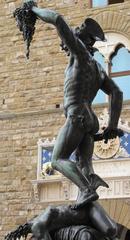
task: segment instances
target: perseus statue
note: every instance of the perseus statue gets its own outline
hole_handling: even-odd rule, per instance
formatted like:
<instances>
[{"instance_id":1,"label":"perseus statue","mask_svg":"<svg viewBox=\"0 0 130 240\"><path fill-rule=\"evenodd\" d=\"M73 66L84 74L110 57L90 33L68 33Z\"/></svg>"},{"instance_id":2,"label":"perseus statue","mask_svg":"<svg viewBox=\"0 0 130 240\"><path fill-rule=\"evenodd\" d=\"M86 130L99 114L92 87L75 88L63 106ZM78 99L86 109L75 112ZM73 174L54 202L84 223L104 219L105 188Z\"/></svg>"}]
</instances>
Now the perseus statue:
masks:
<instances>
[{"instance_id":1,"label":"perseus statue","mask_svg":"<svg viewBox=\"0 0 130 240\"><path fill-rule=\"evenodd\" d=\"M92 103L99 89L109 96L109 119L108 126L103 131L103 135L106 142L109 138L114 138L119 135L118 126L118 121L121 113L123 96L122 92L112 79L109 78L99 63L94 60L93 56L94 48L93 46L96 41L105 41L104 32L98 23L94 20L90 18L86 18L84 22L77 28L73 29L69 26L61 15L55 11L47 9L38 8L35 1L26 0L21 8L16 9L14 14L19 28L23 33L24 39L27 44L27 57L29 57L29 46L33 36L35 28L35 23L37 19L41 19L43 22L51 24L56 28L58 35L61 39L61 44L62 48L67 54L70 59L65 71L64 92L64 110L66 118L66 122L59 132L53 152L52 157L52 167L60 172L78 186L79 190L77 201L74 207L76 209L83 207L90 202L97 200L99 196L95 190L100 186L108 187L108 185L97 175L94 172L92 164L92 157L94 145L94 138L99 129L98 119L92 109ZM78 164L70 160L70 156L75 150L78 154Z\"/></svg>"}]
</instances>

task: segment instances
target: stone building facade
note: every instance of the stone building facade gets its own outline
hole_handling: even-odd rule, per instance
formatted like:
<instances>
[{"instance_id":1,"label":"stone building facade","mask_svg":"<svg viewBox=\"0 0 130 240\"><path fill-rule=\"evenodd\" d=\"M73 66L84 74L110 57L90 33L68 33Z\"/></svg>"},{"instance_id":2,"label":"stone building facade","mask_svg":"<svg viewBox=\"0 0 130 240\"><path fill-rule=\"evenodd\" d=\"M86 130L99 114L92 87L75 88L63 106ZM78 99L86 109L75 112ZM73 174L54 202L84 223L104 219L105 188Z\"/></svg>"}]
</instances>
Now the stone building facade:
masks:
<instances>
[{"instance_id":1,"label":"stone building facade","mask_svg":"<svg viewBox=\"0 0 130 240\"><path fill-rule=\"evenodd\" d=\"M37 176L38 148L37 143L40 139L45 140L48 138L52 140L57 134L59 129L65 121L62 107L63 105L63 83L65 66L67 62L67 58L59 47L60 41L53 26L37 21L35 34L31 46L30 60L25 60L24 46L21 33L17 30L13 14L14 9L20 5L22 1L8 0L4 1L0 0L0 95L0 240L8 232L13 229L18 225L23 223L37 214L49 204L58 204L74 200L68 198L68 182L60 180L55 180L56 190L62 182L63 191L65 195L63 199L58 198L56 202L49 200L43 201L39 199L39 192L45 185L49 190L49 184L52 180L42 180L40 185ZM39 6L54 9L64 15L68 23L73 27L79 25L87 17L91 17L97 20L103 28L106 33L113 32L121 35L127 40L129 46L130 36L130 0L125 0L121 3L113 4L99 8L92 8L90 0L38 0ZM110 200L107 195L104 200L101 200L106 209L112 217L113 211L112 205L115 209L120 206L121 212L117 211L115 218L130 228L130 184L129 171L125 177L129 178L125 185L128 193L124 200L123 195L117 199L112 195ZM121 119L130 123L130 100L124 102ZM94 105L95 112L100 115L107 104ZM127 158L126 168L130 169L130 163ZM120 161L118 166L122 165ZM117 179L120 180L120 175ZM98 160L98 167L100 163Z\"/></svg>"}]
</instances>

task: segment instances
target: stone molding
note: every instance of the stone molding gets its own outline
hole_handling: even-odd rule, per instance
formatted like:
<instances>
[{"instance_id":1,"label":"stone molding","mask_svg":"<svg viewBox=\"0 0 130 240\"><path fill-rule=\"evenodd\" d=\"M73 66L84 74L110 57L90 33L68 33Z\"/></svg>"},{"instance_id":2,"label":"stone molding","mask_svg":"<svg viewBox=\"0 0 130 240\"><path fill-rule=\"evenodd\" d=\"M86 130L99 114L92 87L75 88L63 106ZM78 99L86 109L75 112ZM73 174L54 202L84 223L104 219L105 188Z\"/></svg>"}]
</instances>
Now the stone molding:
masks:
<instances>
[{"instance_id":1,"label":"stone molding","mask_svg":"<svg viewBox=\"0 0 130 240\"><path fill-rule=\"evenodd\" d=\"M105 179L109 186L109 188L108 189L104 188L98 190L98 192L101 200L102 199L115 199L119 198L122 199L126 198L124 199L130 198L130 177L123 177L125 178L119 177L115 177L117 178L111 178Z\"/></svg>"},{"instance_id":2,"label":"stone molding","mask_svg":"<svg viewBox=\"0 0 130 240\"><path fill-rule=\"evenodd\" d=\"M71 186L72 184L69 180L62 176L55 176L55 179L54 176L51 176L43 180L35 180L31 181L33 188L34 201L37 202L62 202L70 200L70 201L73 200L71 196L72 190L73 190ZM76 188L76 194L77 192L77 186ZM74 187L75 189L75 186Z\"/></svg>"},{"instance_id":3,"label":"stone molding","mask_svg":"<svg viewBox=\"0 0 130 240\"><path fill-rule=\"evenodd\" d=\"M57 109L56 108L47 110L40 110L32 111L16 112L5 112L0 111L0 120L5 120L17 118L21 118L25 117L34 116L46 114L60 113L63 114L63 107ZM98 104L94 104L93 106L95 110L97 109L106 108L108 105L108 103L102 103ZM130 100L125 100L123 103L123 109L128 109L129 111Z\"/></svg>"},{"instance_id":4,"label":"stone molding","mask_svg":"<svg viewBox=\"0 0 130 240\"><path fill-rule=\"evenodd\" d=\"M49 178L45 180L36 180L32 181L34 196L34 200L37 202L57 202L72 201L76 200L76 199L78 192L78 188L67 179L64 177L61 177L57 178ZM104 180L108 183L109 187L108 189L106 188L100 187L97 191L99 195L101 200L104 199L123 199L130 203L130 176L128 177L120 177L104 178Z\"/></svg>"},{"instance_id":5,"label":"stone molding","mask_svg":"<svg viewBox=\"0 0 130 240\"><path fill-rule=\"evenodd\" d=\"M13 112L11 113L9 112L5 113L7 112L0 113L0 120L4 120L18 118L32 116L37 115L35 116L40 115L46 114L61 113L59 112L63 113L63 108L58 108L60 109L51 109L47 110L33 111L18 112L14 113Z\"/></svg>"}]
</instances>

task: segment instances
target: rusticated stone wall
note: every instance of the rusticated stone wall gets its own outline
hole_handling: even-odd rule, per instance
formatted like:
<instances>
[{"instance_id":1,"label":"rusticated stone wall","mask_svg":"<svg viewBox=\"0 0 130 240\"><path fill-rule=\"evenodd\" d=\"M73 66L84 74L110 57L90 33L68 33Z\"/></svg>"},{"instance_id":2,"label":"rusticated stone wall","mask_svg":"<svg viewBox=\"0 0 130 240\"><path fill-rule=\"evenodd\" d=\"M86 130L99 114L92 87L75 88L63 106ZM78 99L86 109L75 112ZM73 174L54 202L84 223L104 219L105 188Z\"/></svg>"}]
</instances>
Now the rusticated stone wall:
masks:
<instances>
[{"instance_id":1,"label":"rusticated stone wall","mask_svg":"<svg viewBox=\"0 0 130 240\"><path fill-rule=\"evenodd\" d=\"M64 121L64 118L62 109L57 109L56 105L62 106L63 98L63 87L64 69L67 62L67 58L61 50L59 46L60 40L58 39L56 31L53 26L37 21L36 30L31 47L30 60L26 61L25 57L23 40L21 34L16 27L16 24L12 14L14 9L19 5L21 1L5 0L7 1L0 0L0 240L9 231L38 213L46 205L34 203L31 180L36 179L37 151L37 142L39 138L51 138L57 135L58 130ZM39 6L44 7L49 7L58 11L65 16L66 20L73 26L79 25L87 16L96 18L106 31L112 30L122 33L130 39L130 2L126 1L122 4L111 5L106 8L96 9L90 9L89 1L81 0L43 0L39 0ZM122 117L130 121L130 112L129 105L125 104ZM96 108L98 115L102 110L102 108Z\"/></svg>"}]
</instances>

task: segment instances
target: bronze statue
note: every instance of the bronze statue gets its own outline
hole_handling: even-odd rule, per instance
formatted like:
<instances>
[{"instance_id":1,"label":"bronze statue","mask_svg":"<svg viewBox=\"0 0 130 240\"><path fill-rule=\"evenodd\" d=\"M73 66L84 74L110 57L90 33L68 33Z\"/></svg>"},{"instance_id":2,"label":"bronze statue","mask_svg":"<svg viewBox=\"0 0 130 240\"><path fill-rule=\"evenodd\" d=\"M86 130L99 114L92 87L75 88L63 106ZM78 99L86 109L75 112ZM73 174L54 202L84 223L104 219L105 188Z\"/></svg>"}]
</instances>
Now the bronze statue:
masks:
<instances>
[{"instance_id":1,"label":"bronze statue","mask_svg":"<svg viewBox=\"0 0 130 240\"><path fill-rule=\"evenodd\" d=\"M38 17L43 21L52 24L56 27L58 34L62 41L61 46L66 52L70 59L67 67L65 71L64 94L64 109L66 118L66 122L59 132L56 143L54 147L52 158L52 167L60 172L78 186L79 192L76 204L73 206L66 206L66 205L48 208L36 218L21 226L13 232L6 236L6 240L16 240L17 237L26 236L31 232L33 235L32 239L41 240L43 239L48 240L62 240L71 239L75 240L79 239L86 240L116 239L118 236L118 225L111 219L97 202L98 196L96 189L100 186L109 187L99 176L94 173L92 162L92 157L94 145L94 141L105 139L105 143L111 138L118 136L122 136L123 132L117 128L122 106L122 92L114 82L107 75L99 63L94 60L93 55L95 49L93 46L96 40L104 41L105 39L103 31L99 24L91 18L87 18L81 26L75 29L71 29L61 15L54 11L47 9L39 9L35 1L26 0L21 8L16 9L14 13L19 29L23 32L23 36L27 46L27 51L26 56L29 57L29 48L35 29L35 24ZM98 134L99 126L98 120L92 109L92 103L99 89L105 92L109 97L110 116L108 126L104 130L102 134ZM74 162L69 159L73 151L76 151L77 162Z\"/></svg>"},{"instance_id":2,"label":"bronze statue","mask_svg":"<svg viewBox=\"0 0 130 240\"><path fill-rule=\"evenodd\" d=\"M40 18L44 22L52 24L56 27L58 34L62 41L62 48L66 51L70 58L69 63L65 71L64 92L64 109L66 118L66 122L59 132L56 143L54 147L52 158L52 167L60 172L78 186L79 190L78 198L74 208L81 208L89 202L94 201L98 199L98 195L96 192L96 188L101 185L101 186L108 187L108 185L99 177L94 173L92 162L92 158L94 143L94 137L99 129L98 119L92 109L92 103L99 89L106 93L109 97L110 118L109 119L108 127L104 129L103 135L106 142L109 138L113 138L118 135L118 131L117 127L122 107L122 92L114 82L113 80L109 78L99 63L94 60L93 55L94 50L93 45L97 40L104 41L105 39L103 31L97 22L90 18L87 18L82 25L74 30L70 28L62 16L57 12L47 9L41 9L37 7L35 1L26 0L22 8L16 9L14 16L15 16L20 30L23 31L24 40L26 40L28 44L28 48L34 32L34 26L37 18ZM69 160L70 156L75 150L78 154L78 164L75 163ZM29 56L27 52L27 57Z\"/></svg>"},{"instance_id":3,"label":"bronze statue","mask_svg":"<svg viewBox=\"0 0 130 240\"><path fill-rule=\"evenodd\" d=\"M42 239L49 240L119 240L117 239L124 240L129 240L130 236L130 230L124 226L113 221L107 214L98 202L92 202L81 208L77 210L73 210L70 206L65 205L61 206L50 206L38 216L24 224L19 226L17 229L8 234L5 238L5 240L16 240L21 238L21 237L34 240L44 240ZM30 236L30 238L26 238Z\"/></svg>"},{"instance_id":4,"label":"bronze statue","mask_svg":"<svg viewBox=\"0 0 130 240\"><path fill-rule=\"evenodd\" d=\"M22 236L26 238L29 233L32 233L32 237L37 240L42 240L40 239L49 240L66 240L64 239L74 240L74 234L78 234L76 233L79 232L78 239L89 240L105 240L105 238L116 240L116 237L119 237L119 229L118 225L111 219L100 205L96 202L92 202L81 208L77 210L73 210L70 206L65 205L61 206L51 206L46 209L41 214L25 224L20 226L14 231L9 234L4 238L7 240L15 240Z\"/></svg>"}]
</instances>

